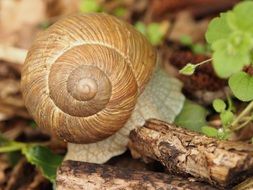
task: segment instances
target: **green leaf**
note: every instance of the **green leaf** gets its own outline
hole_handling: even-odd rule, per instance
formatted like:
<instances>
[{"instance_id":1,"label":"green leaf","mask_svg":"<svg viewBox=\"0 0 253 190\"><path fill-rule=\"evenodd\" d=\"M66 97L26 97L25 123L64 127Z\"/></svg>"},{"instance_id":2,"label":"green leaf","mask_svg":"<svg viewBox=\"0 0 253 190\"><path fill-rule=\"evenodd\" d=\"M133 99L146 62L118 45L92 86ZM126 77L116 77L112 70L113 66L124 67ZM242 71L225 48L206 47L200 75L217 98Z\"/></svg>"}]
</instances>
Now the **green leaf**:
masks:
<instances>
[{"instance_id":1,"label":"green leaf","mask_svg":"<svg viewBox=\"0 0 253 190\"><path fill-rule=\"evenodd\" d=\"M232 30L236 30L253 33L253 2L247 1L249 2L245 2L237 4L234 8L232 12L229 12L229 14L227 14L227 21L231 29L232 28L234 29Z\"/></svg>"},{"instance_id":2,"label":"green leaf","mask_svg":"<svg viewBox=\"0 0 253 190\"><path fill-rule=\"evenodd\" d=\"M198 54L202 54L206 53L206 49L204 45L202 44L194 44L193 46L192 44L192 49L193 53Z\"/></svg>"},{"instance_id":3,"label":"green leaf","mask_svg":"<svg viewBox=\"0 0 253 190\"><path fill-rule=\"evenodd\" d=\"M135 26L136 29L144 35L146 35L146 29L147 31L146 26L143 22L136 22L134 26Z\"/></svg>"},{"instance_id":4,"label":"green leaf","mask_svg":"<svg viewBox=\"0 0 253 190\"><path fill-rule=\"evenodd\" d=\"M179 115L176 117L175 122L178 126L180 126L196 131L200 132L202 126L206 125L206 117L208 113L208 111L203 107L197 104L192 102L193 101L186 100L183 108Z\"/></svg>"},{"instance_id":5,"label":"green leaf","mask_svg":"<svg viewBox=\"0 0 253 190\"><path fill-rule=\"evenodd\" d=\"M252 60L253 36L253 2L243 2L236 5L234 9L225 13L222 13L221 16L212 20L209 25L206 34L206 39L211 46L213 51L213 66L215 70L219 77L223 78L227 78L236 73L242 70L245 65L249 65Z\"/></svg>"},{"instance_id":6,"label":"green leaf","mask_svg":"<svg viewBox=\"0 0 253 190\"><path fill-rule=\"evenodd\" d=\"M249 101L253 100L253 77L244 72L239 72L233 75L229 78L229 85L233 93L236 97L242 101Z\"/></svg>"},{"instance_id":7,"label":"green leaf","mask_svg":"<svg viewBox=\"0 0 253 190\"><path fill-rule=\"evenodd\" d=\"M215 99L213 102L213 107L215 110L215 111L219 113L225 111L226 107L226 105L224 101L220 99Z\"/></svg>"},{"instance_id":8,"label":"green leaf","mask_svg":"<svg viewBox=\"0 0 253 190\"><path fill-rule=\"evenodd\" d=\"M127 9L123 7L119 7L117 8L113 11L114 15L118 17L122 17L126 15L127 11Z\"/></svg>"},{"instance_id":9,"label":"green leaf","mask_svg":"<svg viewBox=\"0 0 253 190\"><path fill-rule=\"evenodd\" d=\"M146 36L150 43L154 45L158 45L162 43L164 37L167 31L168 26L167 22L161 23L151 23L147 25L146 25L142 22L139 22L135 23L135 28L139 31Z\"/></svg>"},{"instance_id":10,"label":"green leaf","mask_svg":"<svg viewBox=\"0 0 253 190\"><path fill-rule=\"evenodd\" d=\"M234 116L232 112L228 110L226 111L225 111L220 114L221 121L224 126L226 126L232 123Z\"/></svg>"},{"instance_id":11,"label":"green leaf","mask_svg":"<svg viewBox=\"0 0 253 190\"><path fill-rule=\"evenodd\" d=\"M159 45L162 41L165 34L165 33L162 29L161 25L158 23L152 23L147 26L147 35L149 40L151 44L155 45Z\"/></svg>"},{"instance_id":12,"label":"green leaf","mask_svg":"<svg viewBox=\"0 0 253 190\"><path fill-rule=\"evenodd\" d=\"M7 139L0 135L0 153L4 153L17 151L21 151L25 156L28 161L29 162L35 165L41 169L44 176L52 182L54 182L56 174L57 167L62 163L63 157L59 155L52 153L50 149L31 143L25 143L13 141ZM15 159L14 156L14 152L12 155L13 159Z\"/></svg>"},{"instance_id":13,"label":"green leaf","mask_svg":"<svg viewBox=\"0 0 253 190\"><path fill-rule=\"evenodd\" d=\"M194 74L195 70L197 66L198 65L196 65L189 63L187 65L182 68L179 72L181 74L187 75L191 75Z\"/></svg>"},{"instance_id":14,"label":"green leaf","mask_svg":"<svg viewBox=\"0 0 253 190\"><path fill-rule=\"evenodd\" d=\"M29 126L31 126L33 128L37 128L37 123L36 125L35 121L31 121L30 123L29 121Z\"/></svg>"},{"instance_id":15,"label":"green leaf","mask_svg":"<svg viewBox=\"0 0 253 190\"><path fill-rule=\"evenodd\" d=\"M99 12L103 9L102 8L97 1L98 0L81 0L79 9L80 9L81 12L86 13L95 12Z\"/></svg>"},{"instance_id":16,"label":"green leaf","mask_svg":"<svg viewBox=\"0 0 253 190\"><path fill-rule=\"evenodd\" d=\"M207 126L203 126L201 129L201 132L207 136L210 137L217 137L218 135L218 130L216 128Z\"/></svg>"},{"instance_id":17,"label":"green leaf","mask_svg":"<svg viewBox=\"0 0 253 190\"><path fill-rule=\"evenodd\" d=\"M193 44L192 39L190 36L186 35L182 35L180 38L180 43L186 46L191 46Z\"/></svg>"},{"instance_id":18,"label":"green leaf","mask_svg":"<svg viewBox=\"0 0 253 190\"><path fill-rule=\"evenodd\" d=\"M213 65L216 72L221 78L226 78L230 76L235 73L239 72L242 68L250 62L250 58L248 52L249 51L243 52L237 51L237 47L236 49L228 40L220 40L216 42L215 42L212 47L214 51L213 56Z\"/></svg>"},{"instance_id":19,"label":"green leaf","mask_svg":"<svg viewBox=\"0 0 253 190\"><path fill-rule=\"evenodd\" d=\"M22 157L22 153L21 155L20 151L15 151L11 152L8 152L7 156L8 154L8 160L12 166L15 166Z\"/></svg>"},{"instance_id":20,"label":"green leaf","mask_svg":"<svg viewBox=\"0 0 253 190\"><path fill-rule=\"evenodd\" d=\"M42 171L44 176L52 182L54 182L56 175L56 171L58 167L61 163L63 159L63 157L55 154L51 152L51 150L45 147L39 146L27 146L26 148L22 149L22 153L25 154L26 157L29 162L35 165L40 168L41 168Z\"/></svg>"},{"instance_id":21,"label":"green leaf","mask_svg":"<svg viewBox=\"0 0 253 190\"><path fill-rule=\"evenodd\" d=\"M223 128L219 128L218 131L217 137L220 139L225 140L229 138L231 134L231 131L228 129Z\"/></svg>"},{"instance_id":22,"label":"green leaf","mask_svg":"<svg viewBox=\"0 0 253 190\"><path fill-rule=\"evenodd\" d=\"M209 23L207 31L205 36L208 43L212 43L216 41L221 39L225 39L228 38L228 37L231 32L231 30L227 22L226 14L222 13L221 13L220 17L215 18Z\"/></svg>"}]
</instances>

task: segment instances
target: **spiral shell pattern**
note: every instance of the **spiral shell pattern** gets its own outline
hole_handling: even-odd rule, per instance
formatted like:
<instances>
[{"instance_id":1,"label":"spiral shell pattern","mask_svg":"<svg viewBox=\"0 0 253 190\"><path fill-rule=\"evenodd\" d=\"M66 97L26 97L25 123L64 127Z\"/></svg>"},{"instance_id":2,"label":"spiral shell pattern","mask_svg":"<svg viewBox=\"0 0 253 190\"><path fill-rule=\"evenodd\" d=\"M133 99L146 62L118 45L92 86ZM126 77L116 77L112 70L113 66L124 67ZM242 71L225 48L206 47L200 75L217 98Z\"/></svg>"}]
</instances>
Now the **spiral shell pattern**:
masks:
<instances>
[{"instance_id":1,"label":"spiral shell pattern","mask_svg":"<svg viewBox=\"0 0 253 190\"><path fill-rule=\"evenodd\" d=\"M48 129L62 139L74 143L92 143L107 138L124 126L135 106L137 97L143 90L145 85L149 80L156 61L156 53L152 47L143 36L130 25L104 13L100 14L73 15L60 20L38 36L28 53L22 72L21 87L26 107L35 120L39 127Z\"/></svg>"}]
</instances>

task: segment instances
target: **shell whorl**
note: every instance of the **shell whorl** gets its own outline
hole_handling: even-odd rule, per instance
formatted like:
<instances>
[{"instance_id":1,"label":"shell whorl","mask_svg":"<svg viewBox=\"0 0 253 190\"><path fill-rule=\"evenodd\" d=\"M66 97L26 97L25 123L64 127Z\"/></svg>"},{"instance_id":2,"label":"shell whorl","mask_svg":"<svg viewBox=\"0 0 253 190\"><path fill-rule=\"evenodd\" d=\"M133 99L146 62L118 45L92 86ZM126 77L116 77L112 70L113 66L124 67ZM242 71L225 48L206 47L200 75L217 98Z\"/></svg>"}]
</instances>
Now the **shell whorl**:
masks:
<instances>
[{"instance_id":1,"label":"shell whorl","mask_svg":"<svg viewBox=\"0 0 253 190\"><path fill-rule=\"evenodd\" d=\"M89 143L101 140L113 134L124 126L134 108L138 95L142 92L145 85L149 79L156 61L156 54L152 47L141 34L136 31L129 25L113 17L106 14L87 14L85 15L73 15L59 21L38 36L30 50L26 59L22 74L21 87L25 103L29 111L39 126L45 128L49 129L61 138L69 142L78 143Z\"/></svg>"}]
</instances>

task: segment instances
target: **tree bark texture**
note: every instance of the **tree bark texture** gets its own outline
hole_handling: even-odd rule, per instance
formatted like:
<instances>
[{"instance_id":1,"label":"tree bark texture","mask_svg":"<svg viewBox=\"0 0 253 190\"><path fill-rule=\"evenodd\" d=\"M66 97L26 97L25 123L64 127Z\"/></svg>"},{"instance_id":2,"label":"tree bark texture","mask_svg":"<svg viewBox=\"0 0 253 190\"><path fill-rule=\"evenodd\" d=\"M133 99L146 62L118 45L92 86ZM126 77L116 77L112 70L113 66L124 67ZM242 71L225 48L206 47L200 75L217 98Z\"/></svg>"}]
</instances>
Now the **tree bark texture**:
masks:
<instances>
[{"instance_id":1,"label":"tree bark texture","mask_svg":"<svg viewBox=\"0 0 253 190\"><path fill-rule=\"evenodd\" d=\"M141 157L146 161L151 159L160 161L167 168L170 173L174 173L193 176L208 183L224 187L230 187L235 184L238 183L253 173L253 145L241 142L224 141L211 138L205 136L161 121L152 119L147 121L144 126L134 130L130 134L130 138L129 147L133 156L137 158Z\"/></svg>"},{"instance_id":2,"label":"tree bark texture","mask_svg":"<svg viewBox=\"0 0 253 190\"><path fill-rule=\"evenodd\" d=\"M64 161L60 168L58 169L56 182L57 190L123 190L187 190L213 190L217 189L205 184L198 182L190 181L186 179L162 173L158 173L146 171L141 171L133 170L125 168L119 168L111 166L95 164L83 162L73 161L68 160Z\"/></svg>"}]
</instances>

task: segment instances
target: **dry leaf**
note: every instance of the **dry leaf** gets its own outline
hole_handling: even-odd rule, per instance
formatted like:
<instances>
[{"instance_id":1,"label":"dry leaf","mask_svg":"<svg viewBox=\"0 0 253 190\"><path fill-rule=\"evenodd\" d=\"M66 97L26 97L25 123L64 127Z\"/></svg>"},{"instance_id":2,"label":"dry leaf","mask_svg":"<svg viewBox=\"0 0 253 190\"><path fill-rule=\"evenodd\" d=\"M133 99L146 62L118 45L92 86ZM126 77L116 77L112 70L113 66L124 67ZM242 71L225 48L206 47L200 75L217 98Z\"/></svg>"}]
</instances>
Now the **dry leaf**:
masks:
<instances>
[{"instance_id":1,"label":"dry leaf","mask_svg":"<svg viewBox=\"0 0 253 190\"><path fill-rule=\"evenodd\" d=\"M18 44L19 40L25 39L19 37L25 35L23 34L28 34L26 40L30 41L33 33L31 33L38 24L45 20L46 16L46 8L43 0L2 0L0 2L0 14L1 12L0 21L0 43L13 45L14 44Z\"/></svg>"},{"instance_id":2,"label":"dry leaf","mask_svg":"<svg viewBox=\"0 0 253 190\"><path fill-rule=\"evenodd\" d=\"M177 16L173 27L171 33L169 37L170 40L176 41L180 41L180 38L183 36L189 36L192 38L193 42L199 42L204 40L204 35L208 25L209 20L204 20L197 22L193 19L192 15L188 12L180 12Z\"/></svg>"}]
</instances>

